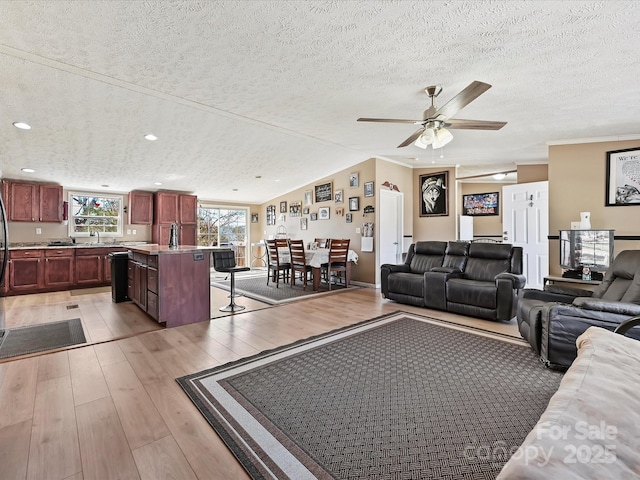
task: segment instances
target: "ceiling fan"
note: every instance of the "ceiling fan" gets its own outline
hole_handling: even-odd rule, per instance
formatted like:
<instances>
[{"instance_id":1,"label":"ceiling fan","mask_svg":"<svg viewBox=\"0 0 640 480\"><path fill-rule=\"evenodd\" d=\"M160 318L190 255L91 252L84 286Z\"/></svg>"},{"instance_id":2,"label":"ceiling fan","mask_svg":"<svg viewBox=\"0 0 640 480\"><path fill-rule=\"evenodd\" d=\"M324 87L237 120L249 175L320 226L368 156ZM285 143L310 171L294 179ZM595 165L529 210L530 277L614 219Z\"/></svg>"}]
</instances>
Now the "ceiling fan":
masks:
<instances>
[{"instance_id":1,"label":"ceiling fan","mask_svg":"<svg viewBox=\"0 0 640 480\"><path fill-rule=\"evenodd\" d=\"M478 81L474 81L442 107L436 109L434 100L442 91L442 86L428 86L425 91L431 100L431 105L423 114L423 120L390 119L378 118L358 118L357 121L367 122L410 123L421 127L398 146L398 148L407 146L415 142L416 146L426 149L429 144L435 149L441 148L452 140L453 136L448 129L498 130L508 122L455 119L451 119L456 113L490 88L489 84Z\"/></svg>"}]
</instances>

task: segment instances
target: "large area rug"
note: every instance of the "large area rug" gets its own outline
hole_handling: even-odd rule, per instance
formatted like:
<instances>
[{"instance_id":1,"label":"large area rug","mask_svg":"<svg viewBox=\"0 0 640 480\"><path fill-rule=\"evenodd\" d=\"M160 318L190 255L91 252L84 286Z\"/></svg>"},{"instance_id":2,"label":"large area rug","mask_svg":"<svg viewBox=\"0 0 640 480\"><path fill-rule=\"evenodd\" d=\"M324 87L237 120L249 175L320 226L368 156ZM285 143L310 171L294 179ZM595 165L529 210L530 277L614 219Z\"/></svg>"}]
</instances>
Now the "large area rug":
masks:
<instances>
[{"instance_id":1,"label":"large area rug","mask_svg":"<svg viewBox=\"0 0 640 480\"><path fill-rule=\"evenodd\" d=\"M241 294L247 297L273 305L277 305L309 297L330 294L348 290L360 287L350 286L347 290L342 284L332 285L330 291L326 283L322 282L318 291L313 291L312 281L308 281L306 290L303 289L302 281L297 280L295 286L291 287L289 283L280 282L280 286L277 288L275 283L270 281L268 286L265 272L264 274L247 276L236 276L235 286L236 292ZM219 279L212 282L213 286L230 291L230 279L226 280Z\"/></svg>"},{"instance_id":2,"label":"large area rug","mask_svg":"<svg viewBox=\"0 0 640 480\"><path fill-rule=\"evenodd\" d=\"M373 478L408 479L493 479L536 423L559 384L562 373L543 368L529 346L514 338L450 325L417 315L398 312L198 373L176 379L197 407L254 479L358 479Z\"/></svg>"},{"instance_id":3,"label":"large area rug","mask_svg":"<svg viewBox=\"0 0 640 480\"><path fill-rule=\"evenodd\" d=\"M73 345L85 343L86 341L81 321L78 317L74 319L61 321L22 327L18 327L4 330L0 330L0 359L7 358L61 348Z\"/></svg>"}]
</instances>

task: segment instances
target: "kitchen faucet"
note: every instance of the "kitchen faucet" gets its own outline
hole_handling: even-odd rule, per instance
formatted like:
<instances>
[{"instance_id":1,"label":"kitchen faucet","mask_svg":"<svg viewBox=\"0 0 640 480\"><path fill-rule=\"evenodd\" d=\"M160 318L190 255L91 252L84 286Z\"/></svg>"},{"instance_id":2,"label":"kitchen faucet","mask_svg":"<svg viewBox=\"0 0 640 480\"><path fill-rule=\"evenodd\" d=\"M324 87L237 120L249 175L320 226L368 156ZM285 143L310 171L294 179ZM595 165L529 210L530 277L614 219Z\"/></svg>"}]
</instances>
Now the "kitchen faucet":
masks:
<instances>
[{"instance_id":1,"label":"kitchen faucet","mask_svg":"<svg viewBox=\"0 0 640 480\"><path fill-rule=\"evenodd\" d=\"M89 236L91 236L92 237L97 235L97 242L99 245L100 241L100 235L99 231L95 230L91 230L89 234Z\"/></svg>"}]
</instances>

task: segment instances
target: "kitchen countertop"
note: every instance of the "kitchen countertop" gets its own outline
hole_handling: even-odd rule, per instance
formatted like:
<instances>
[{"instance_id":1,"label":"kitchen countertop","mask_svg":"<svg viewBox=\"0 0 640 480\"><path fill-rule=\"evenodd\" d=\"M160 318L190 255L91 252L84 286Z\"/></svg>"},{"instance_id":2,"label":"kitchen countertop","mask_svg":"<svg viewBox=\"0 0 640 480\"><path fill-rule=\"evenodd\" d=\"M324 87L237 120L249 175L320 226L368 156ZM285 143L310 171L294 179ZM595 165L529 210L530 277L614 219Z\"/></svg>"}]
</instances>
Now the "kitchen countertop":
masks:
<instances>
[{"instance_id":1,"label":"kitchen countertop","mask_svg":"<svg viewBox=\"0 0 640 480\"><path fill-rule=\"evenodd\" d=\"M227 247L200 246L182 245L175 248L155 244L153 245L132 245L126 246L128 250L151 255L166 254L177 254L201 252L208 252L216 250L227 250Z\"/></svg>"},{"instance_id":2,"label":"kitchen countertop","mask_svg":"<svg viewBox=\"0 0 640 480\"><path fill-rule=\"evenodd\" d=\"M9 250L41 249L59 249L92 248L129 248L135 246L145 246L156 245L154 244L149 244L145 242L130 242L108 243L81 243L70 245L51 245L48 243L23 242L21 243L9 243Z\"/></svg>"}]
</instances>

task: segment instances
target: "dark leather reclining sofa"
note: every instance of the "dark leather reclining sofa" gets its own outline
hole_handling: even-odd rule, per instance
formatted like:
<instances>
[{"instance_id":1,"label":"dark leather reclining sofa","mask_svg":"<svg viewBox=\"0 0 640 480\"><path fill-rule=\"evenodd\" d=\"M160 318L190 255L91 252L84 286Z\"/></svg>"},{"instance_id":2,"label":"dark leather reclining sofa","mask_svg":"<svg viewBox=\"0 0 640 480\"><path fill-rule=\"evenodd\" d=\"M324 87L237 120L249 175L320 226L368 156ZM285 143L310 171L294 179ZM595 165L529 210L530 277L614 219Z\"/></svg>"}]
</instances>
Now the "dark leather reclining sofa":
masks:
<instances>
[{"instance_id":1,"label":"dark leather reclining sofa","mask_svg":"<svg viewBox=\"0 0 640 480\"><path fill-rule=\"evenodd\" d=\"M410 246L405 263L397 265L385 264L381 266L381 288L383 297L402 303L452 312L470 316L493 320L511 320L516 314L518 293L525 285L525 278L522 274L522 248L506 244L480 243L453 241L449 242L433 241L421 241Z\"/></svg>"}]
</instances>

